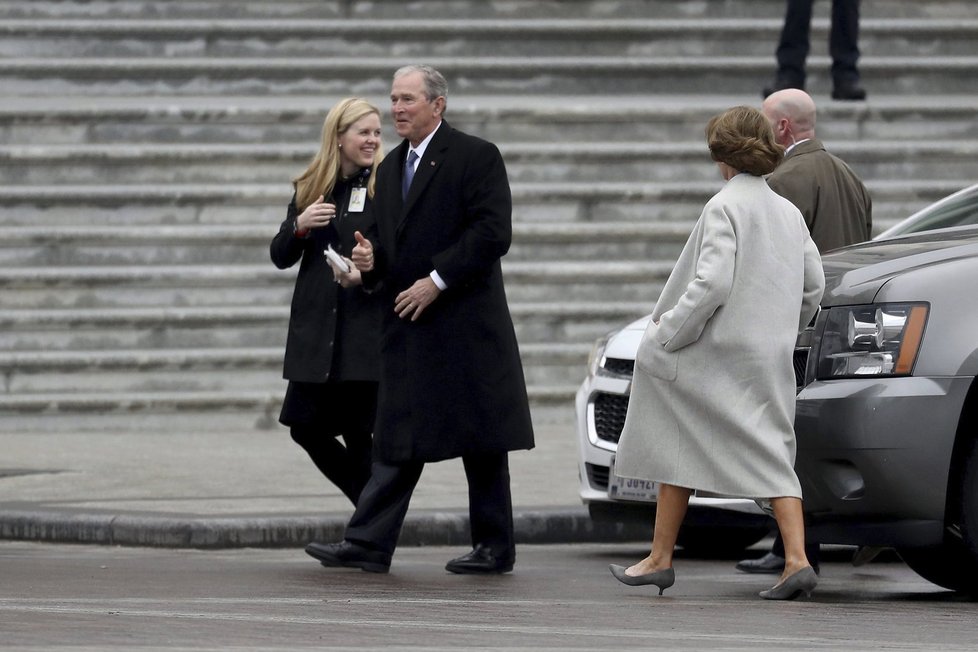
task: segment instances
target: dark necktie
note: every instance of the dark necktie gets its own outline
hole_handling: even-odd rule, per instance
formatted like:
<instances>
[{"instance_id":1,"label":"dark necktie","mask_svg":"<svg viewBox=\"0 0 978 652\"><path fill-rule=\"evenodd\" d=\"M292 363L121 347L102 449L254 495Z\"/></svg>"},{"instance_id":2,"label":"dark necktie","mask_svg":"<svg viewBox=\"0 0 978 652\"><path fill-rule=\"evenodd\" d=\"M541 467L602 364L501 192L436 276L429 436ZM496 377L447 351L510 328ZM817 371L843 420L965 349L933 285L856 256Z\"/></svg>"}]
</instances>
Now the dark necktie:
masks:
<instances>
[{"instance_id":1,"label":"dark necktie","mask_svg":"<svg viewBox=\"0 0 978 652\"><path fill-rule=\"evenodd\" d=\"M408 156L404 171L402 183L402 199L406 199L407 195L415 174L415 162L418 158L416 151L411 150Z\"/></svg>"}]
</instances>

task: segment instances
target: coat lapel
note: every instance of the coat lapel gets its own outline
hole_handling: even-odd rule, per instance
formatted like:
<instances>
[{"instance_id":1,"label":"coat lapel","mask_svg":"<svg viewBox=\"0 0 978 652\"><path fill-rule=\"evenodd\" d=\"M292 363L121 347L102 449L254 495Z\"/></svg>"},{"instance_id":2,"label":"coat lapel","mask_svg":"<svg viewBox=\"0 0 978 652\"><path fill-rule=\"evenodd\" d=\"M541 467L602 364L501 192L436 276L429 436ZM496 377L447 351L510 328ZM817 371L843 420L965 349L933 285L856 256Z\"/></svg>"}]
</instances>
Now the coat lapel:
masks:
<instances>
[{"instance_id":1,"label":"coat lapel","mask_svg":"<svg viewBox=\"0 0 978 652\"><path fill-rule=\"evenodd\" d=\"M399 235L411 210L424 190L441 167L447 154L452 128L444 120L426 149L423 157L419 162L416 172L407 196L403 203L399 221L396 228L395 235ZM401 175L399 181L403 178L404 161L406 157L406 145L398 149L401 154Z\"/></svg>"}]
</instances>

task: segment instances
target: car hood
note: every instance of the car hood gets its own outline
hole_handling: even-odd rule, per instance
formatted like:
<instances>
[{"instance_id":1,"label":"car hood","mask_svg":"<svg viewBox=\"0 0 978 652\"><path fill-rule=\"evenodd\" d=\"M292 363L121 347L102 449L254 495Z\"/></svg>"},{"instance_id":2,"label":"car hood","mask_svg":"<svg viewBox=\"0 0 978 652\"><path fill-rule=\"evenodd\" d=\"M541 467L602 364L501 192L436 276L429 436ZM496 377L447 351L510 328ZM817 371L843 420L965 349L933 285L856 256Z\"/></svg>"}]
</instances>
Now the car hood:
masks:
<instances>
[{"instance_id":1,"label":"car hood","mask_svg":"<svg viewBox=\"0 0 978 652\"><path fill-rule=\"evenodd\" d=\"M821 303L823 307L864 303L871 303L883 285L893 278L951 260L978 256L978 227L963 227L951 229L938 230L855 245L827 253L822 258L826 281L826 290Z\"/></svg>"},{"instance_id":2,"label":"car hood","mask_svg":"<svg viewBox=\"0 0 978 652\"><path fill-rule=\"evenodd\" d=\"M651 313L636 320L614 333L609 337L605 352L605 357L629 360L634 360L642 337L651 319Z\"/></svg>"}]
</instances>

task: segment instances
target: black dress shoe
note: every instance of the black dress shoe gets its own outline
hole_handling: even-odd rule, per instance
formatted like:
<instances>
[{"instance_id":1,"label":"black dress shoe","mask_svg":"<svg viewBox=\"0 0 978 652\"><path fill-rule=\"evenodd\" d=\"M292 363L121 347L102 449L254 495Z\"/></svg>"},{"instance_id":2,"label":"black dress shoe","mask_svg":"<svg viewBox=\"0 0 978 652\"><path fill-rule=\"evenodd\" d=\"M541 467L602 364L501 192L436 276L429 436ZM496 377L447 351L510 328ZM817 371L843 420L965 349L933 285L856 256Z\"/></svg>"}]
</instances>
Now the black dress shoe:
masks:
<instances>
[{"instance_id":1,"label":"black dress shoe","mask_svg":"<svg viewBox=\"0 0 978 652\"><path fill-rule=\"evenodd\" d=\"M387 553L370 549L345 540L341 542L324 544L313 542L307 545L305 549L306 553L320 561L323 566L359 568L367 572L380 573L388 573L392 556Z\"/></svg>"},{"instance_id":2,"label":"black dress shoe","mask_svg":"<svg viewBox=\"0 0 978 652\"><path fill-rule=\"evenodd\" d=\"M762 97L765 98L774 93L784 89L793 88L804 90L804 83L779 74L776 77L772 84L764 87L762 91Z\"/></svg>"},{"instance_id":3,"label":"black dress shoe","mask_svg":"<svg viewBox=\"0 0 978 652\"><path fill-rule=\"evenodd\" d=\"M513 554L505 557L496 557L490 548L479 543L472 551L448 562L445 569L450 572L458 574L500 574L512 571L514 565Z\"/></svg>"},{"instance_id":4,"label":"black dress shoe","mask_svg":"<svg viewBox=\"0 0 978 652\"><path fill-rule=\"evenodd\" d=\"M783 572L785 565L785 559L773 553L769 552L760 558L756 559L743 560L737 563L735 567L738 571L755 574L779 574Z\"/></svg>"},{"instance_id":5,"label":"black dress shoe","mask_svg":"<svg viewBox=\"0 0 978 652\"><path fill-rule=\"evenodd\" d=\"M858 101L866 99L867 93L858 80L848 80L848 81L835 82L831 97L837 100L845 100Z\"/></svg>"}]
</instances>

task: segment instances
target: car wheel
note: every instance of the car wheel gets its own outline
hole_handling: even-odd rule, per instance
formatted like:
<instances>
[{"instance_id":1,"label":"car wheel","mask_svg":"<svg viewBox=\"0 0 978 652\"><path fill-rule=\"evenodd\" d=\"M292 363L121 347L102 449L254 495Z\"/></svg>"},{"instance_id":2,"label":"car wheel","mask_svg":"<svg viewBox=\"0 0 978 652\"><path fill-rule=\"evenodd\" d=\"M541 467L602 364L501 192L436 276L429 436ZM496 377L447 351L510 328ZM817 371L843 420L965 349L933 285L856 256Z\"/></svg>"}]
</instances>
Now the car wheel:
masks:
<instances>
[{"instance_id":1,"label":"car wheel","mask_svg":"<svg viewBox=\"0 0 978 652\"><path fill-rule=\"evenodd\" d=\"M732 526L716 527L689 525L683 525L680 531L677 543L687 552L700 556L725 557L738 554L767 536L771 531L769 526L751 527L738 527Z\"/></svg>"},{"instance_id":2,"label":"car wheel","mask_svg":"<svg viewBox=\"0 0 978 652\"><path fill-rule=\"evenodd\" d=\"M902 548L897 551L908 566L923 578L939 586L955 591L974 594L978 593L978 562L972 554L961 542L946 541L943 545L926 548Z\"/></svg>"},{"instance_id":3,"label":"car wheel","mask_svg":"<svg viewBox=\"0 0 978 652\"><path fill-rule=\"evenodd\" d=\"M964 462L961 485L958 495L958 525L963 543L971 554L972 558L978 560L978 441L972 442L971 449Z\"/></svg>"},{"instance_id":4,"label":"car wheel","mask_svg":"<svg viewBox=\"0 0 978 652\"><path fill-rule=\"evenodd\" d=\"M951 510L950 525L943 544L932 548L920 549L901 549L899 554L913 570L929 581L949 589L978 595L978 442L974 442L964 460L956 503Z\"/></svg>"}]
</instances>

